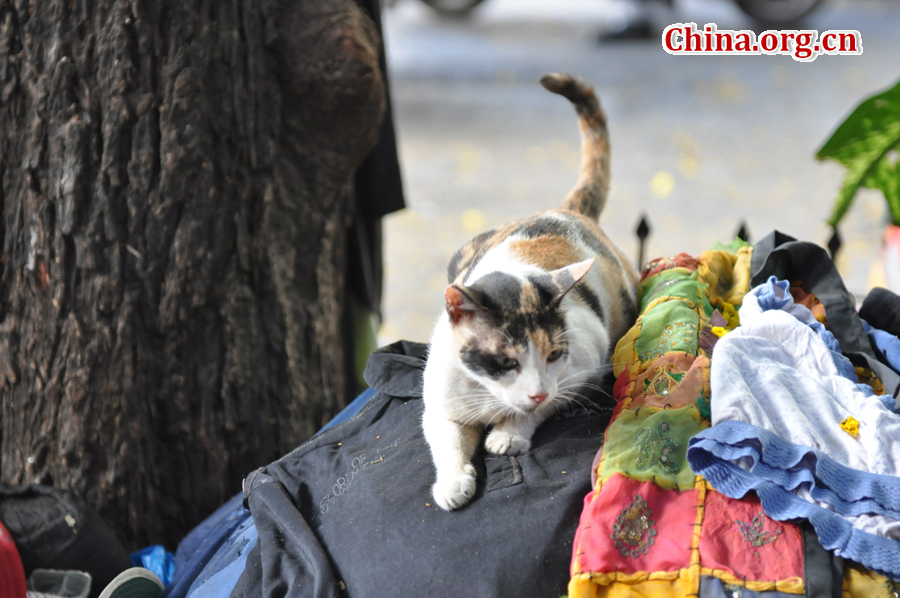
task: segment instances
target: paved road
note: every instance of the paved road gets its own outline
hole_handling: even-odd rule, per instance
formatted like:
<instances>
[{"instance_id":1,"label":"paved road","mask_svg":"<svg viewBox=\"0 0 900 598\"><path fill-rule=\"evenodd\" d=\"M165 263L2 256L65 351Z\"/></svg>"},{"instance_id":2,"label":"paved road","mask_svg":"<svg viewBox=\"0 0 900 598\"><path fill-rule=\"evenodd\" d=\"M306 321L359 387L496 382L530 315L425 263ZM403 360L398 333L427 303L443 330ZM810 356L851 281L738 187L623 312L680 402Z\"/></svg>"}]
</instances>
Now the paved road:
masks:
<instances>
[{"instance_id":1,"label":"paved road","mask_svg":"<svg viewBox=\"0 0 900 598\"><path fill-rule=\"evenodd\" d=\"M426 340L442 305L446 262L455 249L478 231L558 204L576 179L579 141L574 112L565 100L543 90L536 81L549 70L577 73L595 84L609 117L613 151L613 192L600 224L628 255L637 255L636 227L641 214L648 213L653 229L647 257L705 250L716 240L729 241L743 219L754 241L774 228L824 245L831 233L824 223L843 174L839 165L815 162L812 155L857 101L900 80L900 3L889 0L831 0L807 22L812 29L859 29L863 43L863 56L822 56L811 63L799 63L786 56L670 56L658 41L597 44L596 33L626 15L629 5L605 0L489 0L471 20L453 23L439 18L417 0L402 0L384 13L385 37L409 209L386 219L386 295L382 343L397 339ZM864 192L840 228L845 241L838 264L852 291L863 294L874 281L870 269L879 247L885 202L875 192ZM661 17L665 22L714 22L722 29L745 29L751 25L728 0L682 0L675 14Z\"/></svg>"}]
</instances>

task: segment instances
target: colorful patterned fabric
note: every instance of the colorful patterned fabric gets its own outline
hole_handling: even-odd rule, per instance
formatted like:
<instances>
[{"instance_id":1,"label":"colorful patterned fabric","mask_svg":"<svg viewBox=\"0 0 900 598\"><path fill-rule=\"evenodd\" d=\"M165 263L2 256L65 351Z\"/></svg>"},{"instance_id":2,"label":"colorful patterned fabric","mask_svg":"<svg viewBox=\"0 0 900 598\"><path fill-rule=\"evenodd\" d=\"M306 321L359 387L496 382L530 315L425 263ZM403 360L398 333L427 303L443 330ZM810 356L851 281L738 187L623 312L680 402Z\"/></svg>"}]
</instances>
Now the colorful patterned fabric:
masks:
<instances>
[{"instance_id":1,"label":"colorful patterned fabric","mask_svg":"<svg viewBox=\"0 0 900 598\"><path fill-rule=\"evenodd\" d=\"M900 582L896 582L852 562L849 562L845 570L843 589L843 598L896 598L900 593Z\"/></svg>"},{"instance_id":2,"label":"colorful patterned fabric","mask_svg":"<svg viewBox=\"0 0 900 598\"><path fill-rule=\"evenodd\" d=\"M658 258L647 263L643 269L642 276L642 280L669 269L676 268L684 268L690 272L694 271L698 264L698 260L686 253L681 253L676 256L669 258Z\"/></svg>"},{"instance_id":3,"label":"colorful patterned fabric","mask_svg":"<svg viewBox=\"0 0 900 598\"><path fill-rule=\"evenodd\" d=\"M688 440L707 426L694 404L680 409L662 409L649 407L623 410L608 427L605 448L605 458L601 476L604 480L616 473L623 473L636 480L653 481L662 488L686 490L694 487L695 475L688 465L685 458Z\"/></svg>"},{"instance_id":4,"label":"colorful patterned fabric","mask_svg":"<svg viewBox=\"0 0 900 598\"><path fill-rule=\"evenodd\" d=\"M689 270L681 267L664 271L643 280L638 287L637 294L641 299L640 310L644 311L648 305L663 297L677 297L685 299L694 304L703 304L707 308L704 310L711 313L712 309L705 295L705 284L692 278Z\"/></svg>"},{"instance_id":5,"label":"colorful patterned fabric","mask_svg":"<svg viewBox=\"0 0 900 598\"><path fill-rule=\"evenodd\" d=\"M749 289L751 248L738 243L734 248L707 252L698 259L683 254L648 264L637 292L642 311L634 327L618 342L612 362L616 380L614 396L619 406L606 432L604 445L595 462L595 489L587 496L574 544L569 598L633 596L699 596L702 579L719 581L719 585L705 583L706 594L725 588L776 595L803 593L804 548L798 528L792 524L773 521L764 514L757 498L734 500L710 489L709 483L691 470L684 456L689 439L710 425L710 355L717 339L739 326L738 308Z\"/></svg>"},{"instance_id":6,"label":"colorful patterned fabric","mask_svg":"<svg viewBox=\"0 0 900 598\"><path fill-rule=\"evenodd\" d=\"M699 344L699 316L689 302L674 298L668 301L656 304L655 308L644 314L641 319L641 330L635 348L639 361L644 363L652 361L670 352L681 352L696 355Z\"/></svg>"},{"instance_id":7,"label":"colorful patterned fabric","mask_svg":"<svg viewBox=\"0 0 900 598\"><path fill-rule=\"evenodd\" d=\"M735 253L722 250L716 250L704 252L701 257L697 269L697 276L699 281L707 285L707 293L710 304L720 307L724 302L739 306L745 293L749 291L750 285L750 265L752 253L752 247L742 247Z\"/></svg>"},{"instance_id":8,"label":"colorful patterned fabric","mask_svg":"<svg viewBox=\"0 0 900 598\"><path fill-rule=\"evenodd\" d=\"M569 596L578 596L582 598L682 598L686 596L691 596L692 588L697 587L698 583L696 576L692 575L689 569L681 572L671 574L643 573L635 576L615 575L600 575L593 578L589 577L574 577L569 587Z\"/></svg>"},{"instance_id":9,"label":"colorful patterned fabric","mask_svg":"<svg viewBox=\"0 0 900 598\"><path fill-rule=\"evenodd\" d=\"M700 565L704 569L724 571L738 579L764 579L793 580L798 585L803 578L802 537L797 527L773 520L765 515L759 500L754 496L741 501L733 500L718 492L711 490L707 494L704 519L699 546Z\"/></svg>"},{"instance_id":10,"label":"colorful patterned fabric","mask_svg":"<svg viewBox=\"0 0 900 598\"><path fill-rule=\"evenodd\" d=\"M842 356L836 337L841 338L841 311L832 312L832 335L823 305L799 278L772 290L771 297L748 296L753 249L739 241L692 258L684 254L651 262L645 269L637 293L642 312L632 329L618 342L613 357L614 397L618 405L593 464L593 491L588 495L574 543L569 598L636 596L756 597L779 598L794 595L831 595L829 566L828 535L822 536L820 515L768 510L768 504L793 505L781 493L812 506L772 482L754 485L743 468L723 473L697 461L696 470L710 477L698 476L684 457L684 445L719 433L709 426L712 407L722 408L709 377L718 342L741 328L743 314L752 327L757 301L787 302L792 305L767 307L790 312L797 300L805 306L798 316L813 331L811 341L825 343L819 360L838 374L828 379L864 397L875 410L893 410L894 403L885 393L872 365L864 368ZM900 583L844 558L843 597L900 596ZM874 426L857 405L836 418L828 446L866 442ZM847 508L866 507L856 496L869 496L866 483L836 484ZM835 526L830 532L857 546L859 531ZM811 525L802 532L791 515L808 519ZM866 550L842 552L866 561ZM780 443L769 455L791 453ZM751 386L761 383L759 376L739 383ZM745 402L735 401L731 409L747 410ZM873 549L893 554L894 548L878 545ZM818 457L820 471L830 463ZM744 303L752 306L744 314L738 313ZM763 416L775 408L771 405L759 413ZM814 484L806 493L821 491ZM816 426L797 424L806 431ZM819 283L816 293L827 293Z\"/></svg>"},{"instance_id":11,"label":"colorful patterned fabric","mask_svg":"<svg viewBox=\"0 0 900 598\"><path fill-rule=\"evenodd\" d=\"M709 359L701 355L696 357L685 353L674 352L666 354L650 364L645 371L640 374L631 392L632 401L630 407L634 409L645 406L665 408L678 408L694 404L700 395L709 396Z\"/></svg>"},{"instance_id":12,"label":"colorful patterned fabric","mask_svg":"<svg viewBox=\"0 0 900 598\"><path fill-rule=\"evenodd\" d=\"M589 528L580 527L576 534L576 543L581 549L574 555L579 570L609 574L618 572L629 576L644 571L657 571L676 572L689 566L691 558L691 536L696 517L698 490L679 492L663 489L651 482L640 482L616 473L585 498L584 516L592 522Z\"/></svg>"}]
</instances>

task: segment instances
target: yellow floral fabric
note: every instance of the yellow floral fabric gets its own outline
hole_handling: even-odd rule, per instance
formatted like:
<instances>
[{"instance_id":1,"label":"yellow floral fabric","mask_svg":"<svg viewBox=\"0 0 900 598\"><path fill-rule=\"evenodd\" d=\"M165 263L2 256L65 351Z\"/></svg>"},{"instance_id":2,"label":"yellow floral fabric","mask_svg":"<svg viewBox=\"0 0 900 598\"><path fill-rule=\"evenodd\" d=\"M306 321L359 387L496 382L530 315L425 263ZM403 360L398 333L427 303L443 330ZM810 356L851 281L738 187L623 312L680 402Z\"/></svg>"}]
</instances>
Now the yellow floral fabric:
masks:
<instances>
[{"instance_id":1,"label":"yellow floral fabric","mask_svg":"<svg viewBox=\"0 0 900 598\"><path fill-rule=\"evenodd\" d=\"M701 256L697 270L697 277L699 281L706 284L708 299L711 305L718 307L725 303L740 305L745 294L750 290L750 266L752 255L752 247L742 247L735 253L722 250L705 251Z\"/></svg>"},{"instance_id":2,"label":"yellow floral fabric","mask_svg":"<svg viewBox=\"0 0 900 598\"><path fill-rule=\"evenodd\" d=\"M895 582L852 561L845 561L842 598L896 598L900 593L900 582Z\"/></svg>"},{"instance_id":3,"label":"yellow floral fabric","mask_svg":"<svg viewBox=\"0 0 900 598\"><path fill-rule=\"evenodd\" d=\"M656 576L652 573L643 572L637 575L625 576L619 576L615 574L594 576L587 574L578 575L572 578L569 585L569 596L583 598L681 598L696 594L695 589L699 581L694 573L688 570L684 570L674 575Z\"/></svg>"}]
</instances>

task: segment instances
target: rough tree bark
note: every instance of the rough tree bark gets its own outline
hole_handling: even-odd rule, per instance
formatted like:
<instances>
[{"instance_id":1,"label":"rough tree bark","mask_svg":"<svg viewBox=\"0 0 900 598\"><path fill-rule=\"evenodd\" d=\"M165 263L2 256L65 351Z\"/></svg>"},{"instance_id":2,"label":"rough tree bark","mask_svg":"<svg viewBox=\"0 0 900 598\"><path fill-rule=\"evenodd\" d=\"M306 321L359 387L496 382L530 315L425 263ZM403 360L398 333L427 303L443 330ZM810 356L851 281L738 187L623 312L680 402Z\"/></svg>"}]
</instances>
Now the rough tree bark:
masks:
<instances>
[{"instance_id":1,"label":"rough tree bark","mask_svg":"<svg viewBox=\"0 0 900 598\"><path fill-rule=\"evenodd\" d=\"M241 476L299 444L344 405L343 350L339 341L348 194L353 172L375 141L383 109L383 84L377 61L377 35L370 20L349 0L12 0L0 2L0 262L0 480L9 484L41 483L70 488L95 505L130 547L164 541L170 548L193 525L240 489Z\"/></svg>"}]
</instances>

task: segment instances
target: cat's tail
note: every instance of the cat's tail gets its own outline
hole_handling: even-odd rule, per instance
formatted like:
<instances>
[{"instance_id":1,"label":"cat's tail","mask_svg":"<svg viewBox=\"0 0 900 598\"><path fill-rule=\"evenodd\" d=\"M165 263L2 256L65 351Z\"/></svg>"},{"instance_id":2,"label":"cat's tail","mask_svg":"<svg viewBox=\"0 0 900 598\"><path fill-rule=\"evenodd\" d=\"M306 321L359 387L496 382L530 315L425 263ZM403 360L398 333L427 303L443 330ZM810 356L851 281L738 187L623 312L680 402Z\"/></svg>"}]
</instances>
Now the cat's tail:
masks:
<instances>
[{"instance_id":1,"label":"cat's tail","mask_svg":"<svg viewBox=\"0 0 900 598\"><path fill-rule=\"evenodd\" d=\"M599 216L606 202L610 181L610 151L608 131L606 125L606 117L592 87L581 80L568 74L552 73L544 76L541 80L541 84L550 91L562 95L572 102L578 114L582 141L582 158L580 175L575 187L570 191L561 208L574 211L596 220Z\"/></svg>"}]
</instances>

